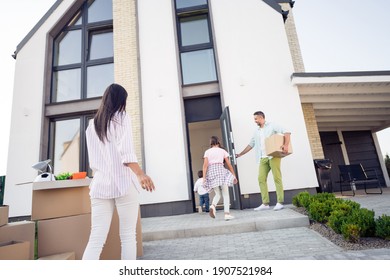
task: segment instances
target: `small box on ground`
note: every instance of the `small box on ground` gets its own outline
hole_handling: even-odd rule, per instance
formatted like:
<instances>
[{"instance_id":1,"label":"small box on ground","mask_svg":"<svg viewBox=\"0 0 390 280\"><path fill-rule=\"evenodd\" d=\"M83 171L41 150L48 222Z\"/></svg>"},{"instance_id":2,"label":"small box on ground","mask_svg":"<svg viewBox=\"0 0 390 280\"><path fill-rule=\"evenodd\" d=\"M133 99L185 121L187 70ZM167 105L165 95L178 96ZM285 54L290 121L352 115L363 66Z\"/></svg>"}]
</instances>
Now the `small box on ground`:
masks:
<instances>
[{"instance_id":1,"label":"small box on ground","mask_svg":"<svg viewBox=\"0 0 390 280\"><path fill-rule=\"evenodd\" d=\"M275 134L268 137L265 140L266 152L268 156L279 157L281 158L289 155L293 152L292 148L291 141L290 141L288 149L288 153L284 153L281 148L284 142L284 135L282 134Z\"/></svg>"},{"instance_id":2,"label":"small box on ground","mask_svg":"<svg viewBox=\"0 0 390 280\"><path fill-rule=\"evenodd\" d=\"M29 241L29 258L27 259L34 260L34 252L35 230L35 223L31 221L19 221L17 222L11 222L7 224L0 227L0 242L8 242L12 240L23 241Z\"/></svg>"},{"instance_id":3,"label":"small box on ground","mask_svg":"<svg viewBox=\"0 0 390 280\"><path fill-rule=\"evenodd\" d=\"M1 205L0 208L0 226L6 225L8 222L9 210L9 206L7 205Z\"/></svg>"},{"instance_id":4,"label":"small box on ground","mask_svg":"<svg viewBox=\"0 0 390 280\"><path fill-rule=\"evenodd\" d=\"M0 242L0 260L29 260L30 258L30 242L28 241L18 241L10 240L12 241Z\"/></svg>"}]
</instances>

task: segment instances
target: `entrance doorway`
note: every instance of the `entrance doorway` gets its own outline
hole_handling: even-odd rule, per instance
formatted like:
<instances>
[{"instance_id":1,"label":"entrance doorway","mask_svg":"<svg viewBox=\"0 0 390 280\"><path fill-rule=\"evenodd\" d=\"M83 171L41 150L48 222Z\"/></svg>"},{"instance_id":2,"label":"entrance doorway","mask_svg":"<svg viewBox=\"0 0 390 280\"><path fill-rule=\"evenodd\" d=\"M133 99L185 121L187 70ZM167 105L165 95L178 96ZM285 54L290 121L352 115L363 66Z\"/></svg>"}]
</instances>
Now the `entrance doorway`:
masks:
<instances>
[{"instance_id":1,"label":"entrance doorway","mask_svg":"<svg viewBox=\"0 0 390 280\"><path fill-rule=\"evenodd\" d=\"M198 196L192 191L194 184L198 178L197 174L203 167L203 157L204 153L209 147L210 136L217 136L228 152L229 152L230 160L238 178L234 155L230 150L231 145L231 139L226 137L226 135L231 135L230 120L226 117L226 113L222 112L219 94L218 96L205 97L190 99L184 101L187 128L190 174L191 172L191 188L193 207L194 211L196 211L199 201ZM229 188L231 207L233 209L241 209L240 193L238 184L233 188ZM210 196L210 204L215 194L211 191Z\"/></svg>"}]
</instances>

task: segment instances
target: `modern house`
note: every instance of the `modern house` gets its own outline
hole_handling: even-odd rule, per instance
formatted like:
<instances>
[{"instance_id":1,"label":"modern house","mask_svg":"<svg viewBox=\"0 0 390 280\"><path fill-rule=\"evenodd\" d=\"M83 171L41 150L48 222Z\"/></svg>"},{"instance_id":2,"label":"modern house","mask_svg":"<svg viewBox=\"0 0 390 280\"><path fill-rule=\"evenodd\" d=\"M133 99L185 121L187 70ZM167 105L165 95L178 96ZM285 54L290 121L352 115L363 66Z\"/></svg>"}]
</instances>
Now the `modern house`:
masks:
<instances>
[{"instance_id":1,"label":"modern house","mask_svg":"<svg viewBox=\"0 0 390 280\"><path fill-rule=\"evenodd\" d=\"M195 211L195 197L192 191L197 172L202 167L204 151L208 148L210 136L215 135L223 139L238 174L239 183L231 189L232 207L238 209L256 207L261 202L257 180L257 166L253 152L237 160L233 155L246 147L256 126L253 120L253 112L260 110L265 112L267 120L278 123L289 129L294 152L281 161L287 203L303 189L315 193L319 184L313 159L330 158L334 165L357 162L378 170L383 187L390 185L375 132L390 126L390 72L326 73L305 73L292 13L293 1L257 0L58 0L17 47L14 56L16 60L11 129L4 203L10 205L10 217L27 216L31 214L31 181L38 175L31 165L43 160L52 159L54 173L89 171L85 137L86 126L99 106L104 89L113 82L123 85L129 93L127 111L132 117L134 138L139 162L155 182L156 192L141 194L141 211L143 217L191 213ZM275 201L274 184L270 174L271 203ZM337 168L332 168L333 186L337 189Z\"/></svg>"}]
</instances>

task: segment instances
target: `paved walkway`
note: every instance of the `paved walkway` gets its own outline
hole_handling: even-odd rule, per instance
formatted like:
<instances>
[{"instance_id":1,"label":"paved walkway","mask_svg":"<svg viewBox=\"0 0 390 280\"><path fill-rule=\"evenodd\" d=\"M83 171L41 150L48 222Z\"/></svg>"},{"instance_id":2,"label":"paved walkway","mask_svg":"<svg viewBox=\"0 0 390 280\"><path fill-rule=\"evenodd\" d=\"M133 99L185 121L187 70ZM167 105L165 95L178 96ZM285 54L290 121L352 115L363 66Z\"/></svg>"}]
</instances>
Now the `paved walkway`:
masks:
<instances>
[{"instance_id":1,"label":"paved walkway","mask_svg":"<svg viewBox=\"0 0 390 280\"><path fill-rule=\"evenodd\" d=\"M307 217L298 213L292 209L294 205L286 205L285 209L278 211L267 210L258 212L251 209L230 211L237 218L230 221L224 221L222 211L217 211L217 219L211 219L207 213L197 213L173 216L146 218L142 218L144 255L138 259L147 260L207 260L212 259L221 260L225 259L232 260L351 260L359 259L368 260L390 260L390 249L376 249L353 251L347 251L337 246L316 232L308 228L309 222ZM375 211L377 216L384 214L390 215L390 189L386 188L382 195L367 195L359 191L355 197L342 197L359 202L362 207Z\"/></svg>"}]
</instances>

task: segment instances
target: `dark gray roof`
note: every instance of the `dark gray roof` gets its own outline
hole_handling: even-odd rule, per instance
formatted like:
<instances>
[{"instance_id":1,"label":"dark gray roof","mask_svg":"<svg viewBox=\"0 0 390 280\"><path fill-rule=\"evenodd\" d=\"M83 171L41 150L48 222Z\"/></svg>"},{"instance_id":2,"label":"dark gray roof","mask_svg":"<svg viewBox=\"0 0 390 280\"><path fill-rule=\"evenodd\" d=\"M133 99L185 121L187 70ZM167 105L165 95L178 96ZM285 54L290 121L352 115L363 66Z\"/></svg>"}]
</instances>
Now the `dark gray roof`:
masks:
<instances>
[{"instance_id":1,"label":"dark gray roof","mask_svg":"<svg viewBox=\"0 0 390 280\"><path fill-rule=\"evenodd\" d=\"M279 3L289 3L292 9L295 1L289 0L263 0L263 2L264 2L270 6L275 10L280 13L283 14L283 11Z\"/></svg>"},{"instance_id":2,"label":"dark gray roof","mask_svg":"<svg viewBox=\"0 0 390 280\"><path fill-rule=\"evenodd\" d=\"M277 0L263 0L263 2L264 2L274 9L275 10L280 13L282 13L282 10L280 5L279 5Z\"/></svg>"}]
</instances>

